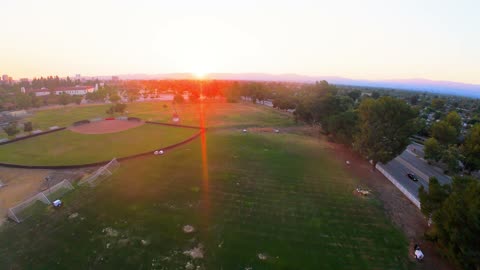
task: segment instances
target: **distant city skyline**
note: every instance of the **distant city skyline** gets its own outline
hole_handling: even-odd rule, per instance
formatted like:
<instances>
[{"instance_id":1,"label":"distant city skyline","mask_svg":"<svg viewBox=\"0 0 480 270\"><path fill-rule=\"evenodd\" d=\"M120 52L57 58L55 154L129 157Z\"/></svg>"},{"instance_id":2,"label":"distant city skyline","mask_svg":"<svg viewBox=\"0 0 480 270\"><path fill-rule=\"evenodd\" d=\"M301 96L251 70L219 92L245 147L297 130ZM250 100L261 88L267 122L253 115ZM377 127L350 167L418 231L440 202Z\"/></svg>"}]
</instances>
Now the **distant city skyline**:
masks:
<instances>
[{"instance_id":1,"label":"distant city skyline","mask_svg":"<svg viewBox=\"0 0 480 270\"><path fill-rule=\"evenodd\" d=\"M339 76L353 79L378 80L422 78L426 79L480 84L480 36L478 30L480 18L476 13L480 8L480 3L472 0L452 1L380 1L376 0L360 1L276 1L272 0L229 2L215 0L162 2L142 0L128 2L108 0L104 1L85 0L81 2L53 0L40 1L26 0L8 0L1 2L2 14L0 24L5 26L0 37L0 74L7 74L15 79L55 75L74 78L75 74L86 76L108 76L125 74L194 73L265 73L278 74L291 73L313 76Z\"/></svg>"}]
</instances>

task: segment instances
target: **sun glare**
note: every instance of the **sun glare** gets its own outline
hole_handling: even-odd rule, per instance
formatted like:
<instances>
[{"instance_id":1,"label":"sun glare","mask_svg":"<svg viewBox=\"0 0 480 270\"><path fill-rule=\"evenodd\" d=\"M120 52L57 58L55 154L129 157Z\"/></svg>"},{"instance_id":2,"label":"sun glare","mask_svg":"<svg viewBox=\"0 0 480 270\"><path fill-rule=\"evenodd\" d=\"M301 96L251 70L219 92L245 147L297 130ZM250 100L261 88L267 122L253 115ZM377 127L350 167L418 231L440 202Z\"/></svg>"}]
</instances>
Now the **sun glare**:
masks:
<instances>
[{"instance_id":1,"label":"sun glare","mask_svg":"<svg viewBox=\"0 0 480 270\"><path fill-rule=\"evenodd\" d=\"M196 71L198 72L193 72L193 76L198 79L204 79L206 77L207 73L202 71Z\"/></svg>"}]
</instances>

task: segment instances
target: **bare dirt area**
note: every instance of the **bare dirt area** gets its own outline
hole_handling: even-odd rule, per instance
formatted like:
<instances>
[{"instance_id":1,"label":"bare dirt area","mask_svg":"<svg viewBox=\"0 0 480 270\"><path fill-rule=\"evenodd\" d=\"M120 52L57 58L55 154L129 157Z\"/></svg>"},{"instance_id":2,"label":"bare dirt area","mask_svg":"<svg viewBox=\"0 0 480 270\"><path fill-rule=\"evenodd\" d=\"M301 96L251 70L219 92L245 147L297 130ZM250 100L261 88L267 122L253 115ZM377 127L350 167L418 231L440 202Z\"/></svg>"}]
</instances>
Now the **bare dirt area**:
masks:
<instances>
[{"instance_id":1,"label":"bare dirt area","mask_svg":"<svg viewBox=\"0 0 480 270\"><path fill-rule=\"evenodd\" d=\"M427 221L421 213L419 209L415 206L389 181L379 171L373 171L370 163L344 146L337 144L331 143L334 154L332 156L343 162L352 175L361 179L361 184L371 189L374 195L382 201L386 212L396 226L398 226L405 234L410 243L409 254L413 260L413 245L416 243L420 245L425 256L424 262L416 263L416 269L427 269L446 270L457 269L452 264L442 257L436 248L431 242L424 240L423 235L427 228ZM348 159L349 165L345 163Z\"/></svg>"},{"instance_id":2,"label":"bare dirt area","mask_svg":"<svg viewBox=\"0 0 480 270\"><path fill-rule=\"evenodd\" d=\"M4 186L0 190L0 226L5 219L8 208L10 208L30 197L66 179L72 181L72 182L82 177L87 171L92 170L92 168L77 169L71 170L54 170L32 169L9 168L5 167L0 167L0 180ZM49 180L48 183L45 179L48 175Z\"/></svg>"},{"instance_id":3,"label":"bare dirt area","mask_svg":"<svg viewBox=\"0 0 480 270\"><path fill-rule=\"evenodd\" d=\"M13 206L27 198L39 192L45 182L44 178L51 173L51 170L39 170L0 167L0 180L6 185L0 189L0 226L6 215L7 209Z\"/></svg>"},{"instance_id":4,"label":"bare dirt area","mask_svg":"<svg viewBox=\"0 0 480 270\"><path fill-rule=\"evenodd\" d=\"M104 121L93 122L77 126L70 127L69 130L79 133L86 134L98 134L113 133L122 131L126 130L140 126L144 124L144 122L138 121L116 120L102 120Z\"/></svg>"}]
</instances>

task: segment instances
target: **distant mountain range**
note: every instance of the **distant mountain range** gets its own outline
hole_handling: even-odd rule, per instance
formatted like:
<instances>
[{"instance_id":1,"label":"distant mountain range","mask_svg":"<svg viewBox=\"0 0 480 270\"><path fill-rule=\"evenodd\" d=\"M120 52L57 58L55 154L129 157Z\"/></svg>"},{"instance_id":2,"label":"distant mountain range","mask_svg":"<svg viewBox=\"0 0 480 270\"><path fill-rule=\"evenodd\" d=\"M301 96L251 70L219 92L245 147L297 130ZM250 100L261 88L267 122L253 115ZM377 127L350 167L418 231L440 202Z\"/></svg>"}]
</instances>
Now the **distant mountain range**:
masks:
<instances>
[{"instance_id":1,"label":"distant mountain range","mask_svg":"<svg viewBox=\"0 0 480 270\"><path fill-rule=\"evenodd\" d=\"M408 79L386 80L357 80L340 77L330 76L309 76L294 74L279 74L255 73L212 73L207 75L209 79L230 80L276 81L297 82L312 82L325 80L333 84L372 87L399 89L444 94L459 95L480 98L480 84L469 84L457 82L443 81L437 81L425 79ZM169 73L167 74L133 74L117 75L122 79L192 79L196 77L189 73Z\"/></svg>"}]
</instances>

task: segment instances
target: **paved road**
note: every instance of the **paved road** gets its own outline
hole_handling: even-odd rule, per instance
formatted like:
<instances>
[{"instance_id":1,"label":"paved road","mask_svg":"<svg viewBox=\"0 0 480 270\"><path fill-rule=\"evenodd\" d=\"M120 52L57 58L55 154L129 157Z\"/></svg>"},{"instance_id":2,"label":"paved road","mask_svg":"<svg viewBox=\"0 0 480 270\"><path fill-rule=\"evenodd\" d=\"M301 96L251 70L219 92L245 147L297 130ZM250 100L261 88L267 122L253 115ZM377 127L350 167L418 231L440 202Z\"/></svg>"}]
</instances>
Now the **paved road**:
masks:
<instances>
[{"instance_id":1,"label":"paved road","mask_svg":"<svg viewBox=\"0 0 480 270\"><path fill-rule=\"evenodd\" d=\"M428 181L430 177L435 176L441 184L446 184L451 182L451 178L446 175L440 169L430 165L422 158L423 154L423 146L416 144L412 144L399 156L384 166L386 171L396 178L399 183L413 195L418 198L418 189L421 185L428 189ZM414 173L419 179L418 183L413 181L407 177L407 173Z\"/></svg>"}]
</instances>

